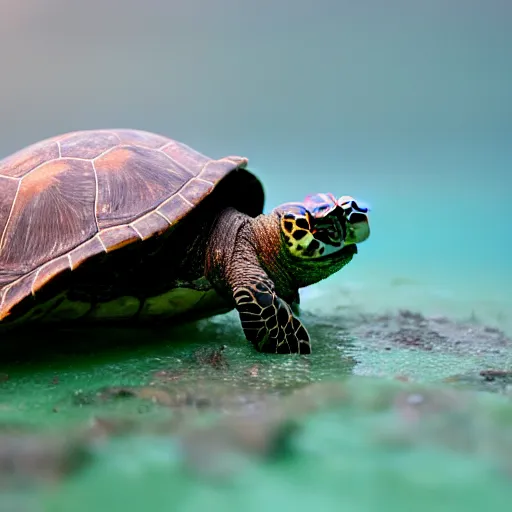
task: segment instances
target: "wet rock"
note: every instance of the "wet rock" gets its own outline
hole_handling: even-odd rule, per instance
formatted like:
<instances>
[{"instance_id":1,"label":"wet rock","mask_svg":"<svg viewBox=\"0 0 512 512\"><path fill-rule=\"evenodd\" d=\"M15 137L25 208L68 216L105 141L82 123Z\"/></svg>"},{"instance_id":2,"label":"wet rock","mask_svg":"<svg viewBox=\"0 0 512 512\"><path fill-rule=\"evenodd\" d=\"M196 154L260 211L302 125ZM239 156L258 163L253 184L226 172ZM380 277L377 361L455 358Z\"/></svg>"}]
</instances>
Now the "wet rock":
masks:
<instances>
[{"instance_id":1,"label":"wet rock","mask_svg":"<svg viewBox=\"0 0 512 512\"><path fill-rule=\"evenodd\" d=\"M202 348L196 351L194 354L195 359L198 364L202 366L210 366L216 369L225 369L229 368L229 364L227 360L225 355L226 345L222 345L217 349L212 350L207 348Z\"/></svg>"},{"instance_id":2,"label":"wet rock","mask_svg":"<svg viewBox=\"0 0 512 512\"><path fill-rule=\"evenodd\" d=\"M168 391L164 389L160 389L152 386L138 388L135 392L135 396L140 399L147 400L151 401L153 403L169 407L180 405L180 400L178 396L174 395L174 396Z\"/></svg>"},{"instance_id":3,"label":"wet rock","mask_svg":"<svg viewBox=\"0 0 512 512\"><path fill-rule=\"evenodd\" d=\"M367 434L376 444L400 449L421 446L440 447L464 453L489 455L498 460L512 460L512 417L510 409L504 408L504 403L486 399L486 395L478 393L442 387L429 387L418 384L391 382L383 383L380 379L359 377L337 382L323 382L312 384L297 391L281 403L281 412L286 413L287 417L299 420L327 411L345 417L379 413L372 425L367 424Z\"/></svg>"},{"instance_id":4,"label":"wet rock","mask_svg":"<svg viewBox=\"0 0 512 512\"><path fill-rule=\"evenodd\" d=\"M117 400L134 399L139 399L146 400L163 405L170 406L178 405L183 402L179 395L173 398L170 392L166 390L158 388L154 386L114 386L102 388L96 392L87 392L89 393L78 392L73 395L72 404L81 406L86 405L96 405Z\"/></svg>"},{"instance_id":5,"label":"wet rock","mask_svg":"<svg viewBox=\"0 0 512 512\"><path fill-rule=\"evenodd\" d=\"M168 370L161 370L155 371L152 375L153 380L151 381L150 385L161 384L167 384L177 382L183 378L187 371L182 371L170 369Z\"/></svg>"},{"instance_id":6,"label":"wet rock","mask_svg":"<svg viewBox=\"0 0 512 512\"><path fill-rule=\"evenodd\" d=\"M246 373L251 377L258 377L260 368L260 365L256 364L246 370Z\"/></svg>"},{"instance_id":7,"label":"wet rock","mask_svg":"<svg viewBox=\"0 0 512 512\"><path fill-rule=\"evenodd\" d=\"M470 388L475 390L491 392L507 395L512 395L512 372L507 370L497 370L487 369L489 370L475 371L454 375L444 378L443 382L464 388Z\"/></svg>"},{"instance_id":8,"label":"wet rock","mask_svg":"<svg viewBox=\"0 0 512 512\"><path fill-rule=\"evenodd\" d=\"M476 393L442 389L423 389L413 392L403 392L396 395L393 406L398 421L394 424L386 437L386 441L404 446L423 445L443 447L463 453L484 454L508 461L512 455L512 437L510 433L510 416L495 413L490 405L486 405L480 402Z\"/></svg>"},{"instance_id":9,"label":"wet rock","mask_svg":"<svg viewBox=\"0 0 512 512\"><path fill-rule=\"evenodd\" d=\"M173 381L166 383L151 382L148 386L114 386L101 388L97 391L77 391L69 398L62 400L53 407L54 412L60 412L68 407L90 407L95 411L113 402L126 402L126 411L137 411L141 413L150 411L152 405L171 409L176 411L185 409L199 411L226 412L232 414L253 408L272 399L265 390L251 389L242 385L237 386L213 380L199 379L194 382L185 382ZM129 405L133 402L133 406Z\"/></svg>"},{"instance_id":10,"label":"wet rock","mask_svg":"<svg viewBox=\"0 0 512 512\"><path fill-rule=\"evenodd\" d=\"M107 400L129 398L136 397L138 392L136 387L113 386L111 387L106 387L99 391L96 395L100 400Z\"/></svg>"},{"instance_id":11,"label":"wet rock","mask_svg":"<svg viewBox=\"0 0 512 512\"><path fill-rule=\"evenodd\" d=\"M390 350L394 347L398 347L427 351L438 350L445 353L464 354L483 354L506 355L512 348L512 340L501 331L495 328L470 322L458 322L445 317L428 317L413 311L403 310L396 314L376 315L365 314L347 319L347 324L350 325L351 333L363 344L385 350Z\"/></svg>"},{"instance_id":12,"label":"wet rock","mask_svg":"<svg viewBox=\"0 0 512 512\"><path fill-rule=\"evenodd\" d=\"M97 391L89 391L77 390L72 393L71 397L65 398L54 405L52 409L53 413L58 413L70 406L73 407L91 407L101 405L114 400L122 400L137 397L137 388L128 386L111 386L102 388Z\"/></svg>"},{"instance_id":13,"label":"wet rock","mask_svg":"<svg viewBox=\"0 0 512 512\"><path fill-rule=\"evenodd\" d=\"M88 406L117 399L131 398L136 396L136 388L125 386L108 386L110 387L105 387L95 392L85 392L81 390L78 390L74 392L71 399L72 405L79 406ZM58 404L56 408L58 409L63 404Z\"/></svg>"},{"instance_id":14,"label":"wet rock","mask_svg":"<svg viewBox=\"0 0 512 512\"><path fill-rule=\"evenodd\" d=\"M393 402L393 408L399 415L402 419L408 423L415 423L420 421L424 418L447 413L452 414L457 411L463 409L467 404L467 397L462 393L450 390L424 390L426 391L408 392L410 391L398 392Z\"/></svg>"},{"instance_id":15,"label":"wet rock","mask_svg":"<svg viewBox=\"0 0 512 512\"><path fill-rule=\"evenodd\" d=\"M326 381L322 382L312 383L293 391L280 405L282 412L294 418L302 418L319 410L342 406L347 404L350 399L350 391L341 383L337 381L331 382Z\"/></svg>"},{"instance_id":16,"label":"wet rock","mask_svg":"<svg viewBox=\"0 0 512 512\"><path fill-rule=\"evenodd\" d=\"M147 400L160 405L176 409L185 408L201 410L206 409L216 411L236 410L256 401L262 400L261 394L254 393L250 393L217 383L211 382L200 383L169 387L161 387L149 386L141 387L135 390L135 396L140 399Z\"/></svg>"},{"instance_id":17,"label":"wet rock","mask_svg":"<svg viewBox=\"0 0 512 512\"><path fill-rule=\"evenodd\" d=\"M198 475L216 478L230 478L252 461L272 461L293 454L292 441L299 428L297 423L284 415L259 415L225 419L210 427L195 429L181 438L181 444L185 467Z\"/></svg>"},{"instance_id":18,"label":"wet rock","mask_svg":"<svg viewBox=\"0 0 512 512\"><path fill-rule=\"evenodd\" d=\"M106 418L97 416L92 418L88 425L80 433L80 437L86 441L91 442L108 439L112 437L130 433L136 430L138 423L130 419L122 418Z\"/></svg>"},{"instance_id":19,"label":"wet rock","mask_svg":"<svg viewBox=\"0 0 512 512\"><path fill-rule=\"evenodd\" d=\"M512 383L512 370L506 370L489 369L480 371L480 375L487 381L491 382L497 379L501 379L506 380Z\"/></svg>"},{"instance_id":20,"label":"wet rock","mask_svg":"<svg viewBox=\"0 0 512 512\"><path fill-rule=\"evenodd\" d=\"M0 434L0 488L23 485L23 486L57 481L82 467L89 460L89 455L84 445L76 442L36 435Z\"/></svg>"},{"instance_id":21,"label":"wet rock","mask_svg":"<svg viewBox=\"0 0 512 512\"><path fill-rule=\"evenodd\" d=\"M411 380L411 378L409 376L405 375L395 375L394 378L395 380L403 382L410 382Z\"/></svg>"}]
</instances>

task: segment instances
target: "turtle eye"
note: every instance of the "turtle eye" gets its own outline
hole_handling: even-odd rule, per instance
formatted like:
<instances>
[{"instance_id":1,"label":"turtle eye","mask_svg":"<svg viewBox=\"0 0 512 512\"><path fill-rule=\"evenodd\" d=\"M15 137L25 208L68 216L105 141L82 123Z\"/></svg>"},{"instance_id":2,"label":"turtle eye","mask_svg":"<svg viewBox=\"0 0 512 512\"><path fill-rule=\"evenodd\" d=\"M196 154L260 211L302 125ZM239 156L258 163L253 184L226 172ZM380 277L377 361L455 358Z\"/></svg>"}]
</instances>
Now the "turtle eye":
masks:
<instances>
[{"instance_id":1,"label":"turtle eye","mask_svg":"<svg viewBox=\"0 0 512 512\"><path fill-rule=\"evenodd\" d=\"M343 218L340 219L337 215L332 214L315 220L313 232L315 238L321 242L338 248L342 245L344 238L344 233L345 235L343 224Z\"/></svg>"}]
</instances>

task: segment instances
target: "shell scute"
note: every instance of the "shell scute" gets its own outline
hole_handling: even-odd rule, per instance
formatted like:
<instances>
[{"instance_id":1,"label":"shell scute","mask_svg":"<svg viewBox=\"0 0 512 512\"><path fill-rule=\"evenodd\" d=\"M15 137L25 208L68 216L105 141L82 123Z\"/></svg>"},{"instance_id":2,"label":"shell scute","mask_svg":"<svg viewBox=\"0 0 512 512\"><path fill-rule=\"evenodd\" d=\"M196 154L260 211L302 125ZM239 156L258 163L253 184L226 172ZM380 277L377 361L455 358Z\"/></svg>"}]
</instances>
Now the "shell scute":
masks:
<instances>
[{"instance_id":1,"label":"shell scute","mask_svg":"<svg viewBox=\"0 0 512 512\"><path fill-rule=\"evenodd\" d=\"M127 245L141 240L137 231L130 226L126 225L121 226L117 226L106 230L102 230L98 235L106 249L109 252L119 249Z\"/></svg>"},{"instance_id":2,"label":"shell scute","mask_svg":"<svg viewBox=\"0 0 512 512\"><path fill-rule=\"evenodd\" d=\"M122 145L132 145L152 149L158 149L170 141L167 137L146 131L136 130L130 130L116 129L116 130L111 131L117 135Z\"/></svg>"},{"instance_id":3,"label":"shell scute","mask_svg":"<svg viewBox=\"0 0 512 512\"><path fill-rule=\"evenodd\" d=\"M56 141L45 140L41 142L34 144L23 150L17 152L0 161L0 175L15 178L21 178L41 165L55 159L59 159L59 147Z\"/></svg>"},{"instance_id":4,"label":"shell scute","mask_svg":"<svg viewBox=\"0 0 512 512\"><path fill-rule=\"evenodd\" d=\"M73 250L69 254L70 262L72 270L76 269L78 267L85 261L91 257L106 251L105 248L98 236L96 236L82 244Z\"/></svg>"},{"instance_id":5,"label":"shell scute","mask_svg":"<svg viewBox=\"0 0 512 512\"><path fill-rule=\"evenodd\" d=\"M75 132L61 138L60 142L61 157L68 157L84 159L94 159L111 149L119 145L119 137L114 133L106 131L92 134L90 133L85 134L81 132Z\"/></svg>"},{"instance_id":6,"label":"shell scute","mask_svg":"<svg viewBox=\"0 0 512 512\"><path fill-rule=\"evenodd\" d=\"M190 147L182 143L173 140L168 142L161 150L164 153L179 165L195 175L197 175L200 171L210 160L209 158Z\"/></svg>"},{"instance_id":7,"label":"shell scute","mask_svg":"<svg viewBox=\"0 0 512 512\"><path fill-rule=\"evenodd\" d=\"M32 275L26 275L21 279L4 288L2 298L2 306L0 309L0 321L9 315L11 307L32 294L32 284L34 276Z\"/></svg>"},{"instance_id":8,"label":"shell scute","mask_svg":"<svg viewBox=\"0 0 512 512\"><path fill-rule=\"evenodd\" d=\"M223 173L228 172L228 169L239 168L244 168L249 160L243 158L237 157L230 157L229 159L211 160L207 162L199 173L197 177L203 180L215 183L218 179L219 174Z\"/></svg>"},{"instance_id":9,"label":"shell scute","mask_svg":"<svg viewBox=\"0 0 512 512\"><path fill-rule=\"evenodd\" d=\"M34 294L50 281L58 274L65 270L71 270L71 263L68 256L64 255L49 262L42 266L27 277L31 276L31 293Z\"/></svg>"},{"instance_id":10,"label":"shell scute","mask_svg":"<svg viewBox=\"0 0 512 512\"><path fill-rule=\"evenodd\" d=\"M132 227L138 232L142 240L145 240L153 236L162 234L164 232L169 228L169 222L156 212L150 212L150 213L140 218L132 223Z\"/></svg>"},{"instance_id":11,"label":"shell scute","mask_svg":"<svg viewBox=\"0 0 512 512\"><path fill-rule=\"evenodd\" d=\"M192 179L185 185L180 193L182 197L192 204L195 204L207 195L213 191L214 187L212 183L205 181L196 179Z\"/></svg>"},{"instance_id":12,"label":"shell scute","mask_svg":"<svg viewBox=\"0 0 512 512\"><path fill-rule=\"evenodd\" d=\"M191 208L190 203L183 198L180 194L176 194L162 204L157 210L164 218L168 220L170 225L174 225L182 219L189 212Z\"/></svg>"},{"instance_id":13,"label":"shell scute","mask_svg":"<svg viewBox=\"0 0 512 512\"><path fill-rule=\"evenodd\" d=\"M103 229L121 224L130 223L139 217L155 208L175 190L179 189L193 176L189 173L179 172L173 168L172 162L165 154L146 148L120 146L95 161L98 183L98 198L96 212L99 228Z\"/></svg>"},{"instance_id":14,"label":"shell scute","mask_svg":"<svg viewBox=\"0 0 512 512\"><path fill-rule=\"evenodd\" d=\"M18 269L18 275L25 273L70 250L95 234L97 229L94 219L94 210L96 187L92 164L87 161L56 160L43 165L22 180L5 227L0 248L0 269Z\"/></svg>"}]
</instances>

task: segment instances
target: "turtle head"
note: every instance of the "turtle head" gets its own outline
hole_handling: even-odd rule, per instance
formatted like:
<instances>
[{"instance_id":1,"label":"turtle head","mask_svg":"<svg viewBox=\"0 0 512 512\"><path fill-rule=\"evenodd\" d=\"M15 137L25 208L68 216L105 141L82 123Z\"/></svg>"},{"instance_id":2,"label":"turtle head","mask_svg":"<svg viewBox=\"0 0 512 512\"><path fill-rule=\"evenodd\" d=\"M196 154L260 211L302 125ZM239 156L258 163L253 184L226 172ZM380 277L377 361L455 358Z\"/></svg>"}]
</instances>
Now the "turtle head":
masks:
<instances>
[{"instance_id":1,"label":"turtle head","mask_svg":"<svg viewBox=\"0 0 512 512\"><path fill-rule=\"evenodd\" d=\"M281 205L274 210L279 216L282 244L295 261L326 262L334 263L338 260L351 256L357 252L356 244L364 241L369 237L370 231L368 217L368 208L358 205L355 199L350 196L343 196L337 199L331 194L317 194L306 197L304 201L299 203L288 203Z\"/></svg>"}]
</instances>

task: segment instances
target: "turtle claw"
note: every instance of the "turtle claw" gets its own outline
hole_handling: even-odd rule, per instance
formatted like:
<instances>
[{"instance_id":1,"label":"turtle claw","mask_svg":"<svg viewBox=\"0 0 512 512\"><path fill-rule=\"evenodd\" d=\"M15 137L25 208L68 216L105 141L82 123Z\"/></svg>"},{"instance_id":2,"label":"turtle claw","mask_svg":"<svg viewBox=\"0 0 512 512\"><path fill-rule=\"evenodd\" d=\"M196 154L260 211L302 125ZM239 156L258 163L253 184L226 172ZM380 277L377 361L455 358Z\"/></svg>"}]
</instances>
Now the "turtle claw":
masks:
<instances>
[{"instance_id":1,"label":"turtle claw","mask_svg":"<svg viewBox=\"0 0 512 512\"><path fill-rule=\"evenodd\" d=\"M285 301L281 299L266 285L259 283L253 286L237 288L234 293L234 297L246 338L253 344L258 351L266 353L287 354L311 354L310 338L307 331L299 319L295 317L291 308Z\"/></svg>"}]
</instances>

